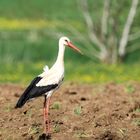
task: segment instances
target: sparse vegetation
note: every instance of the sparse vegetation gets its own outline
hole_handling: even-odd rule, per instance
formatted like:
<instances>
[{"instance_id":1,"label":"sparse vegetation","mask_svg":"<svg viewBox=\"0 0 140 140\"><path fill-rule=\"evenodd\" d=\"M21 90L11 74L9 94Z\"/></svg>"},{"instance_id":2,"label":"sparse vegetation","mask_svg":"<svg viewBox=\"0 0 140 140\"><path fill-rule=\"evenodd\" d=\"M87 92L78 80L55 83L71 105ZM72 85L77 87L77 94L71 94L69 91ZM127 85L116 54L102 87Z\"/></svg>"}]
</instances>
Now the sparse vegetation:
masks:
<instances>
[{"instance_id":1,"label":"sparse vegetation","mask_svg":"<svg viewBox=\"0 0 140 140\"><path fill-rule=\"evenodd\" d=\"M137 108L134 112L140 113L140 108Z\"/></svg>"},{"instance_id":2,"label":"sparse vegetation","mask_svg":"<svg viewBox=\"0 0 140 140\"><path fill-rule=\"evenodd\" d=\"M123 139L126 135L127 131L127 129L125 128L120 128L118 133L120 134Z\"/></svg>"},{"instance_id":3,"label":"sparse vegetation","mask_svg":"<svg viewBox=\"0 0 140 140\"><path fill-rule=\"evenodd\" d=\"M74 108L74 114L79 115L81 115L82 111L82 107L80 106L78 106Z\"/></svg>"},{"instance_id":4,"label":"sparse vegetation","mask_svg":"<svg viewBox=\"0 0 140 140\"><path fill-rule=\"evenodd\" d=\"M61 106L60 102L54 102L51 107L53 109L57 109L58 111L61 107Z\"/></svg>"},{"instance_id":5,"label":"sparse vegetation","mask_svg":"<svg viewBox=\"0 0 140 140\"><path fill-rule=\"evenodd\" d=\"M12 110L12 106L9 104L7 104L4 109L4 111L8 113L9 112Z\"/></svg>"},{"instance_id":6,"label":"sparse vegetation","mask_svg":"<svg viewBox=\"0 0 140 140\"><path fill-rule=\"evenodd\" d=\"M83 131L78 131L77 133L76 131L75 137L80 138L90 138L90 135L87 134Z\"/></svg>"},{"instance_id":7,"label":"sparse vegetation","mask_svg":"<svg viewBox=\"0 0 140 140\"><path fill-rule=\"evenodd\" d=\"M60 132L60 125L59 124L55 124L53 127L53 132L57 133Z\"/></svg>"},{"instance_id":8,"label":"sparse vegetation","mask_svg":"<svg viewBox=\"0 0 140 140\"><path fill-rule=\"evenodd\" d=\"M130 84L125 87L125 92L129 94L131 94L135 92L135 87L134 89L133 85L130 85Z\"/></svg>"},{"instance_id":9,"label":"sparse vegetation","mask_svg":"<svg viewBox=\"0 0 140 140\"><path fill-rule=\"evenodd\" d=\"M28 133L31 135L36 134L40 132L40 127L37 125L33 125L29 128Z\"/></svg>"},{"instance_id":10,"label":"sparse vegetation","mask_svg":"<svg viewBox=\"0 0 140 140\"><path fill-rule=\"evenodd\" d=\"M137 125L135 126L140 126L140 119L138 118L137 118L133 120L133 124Z\"/></svg>"}]
</instances>

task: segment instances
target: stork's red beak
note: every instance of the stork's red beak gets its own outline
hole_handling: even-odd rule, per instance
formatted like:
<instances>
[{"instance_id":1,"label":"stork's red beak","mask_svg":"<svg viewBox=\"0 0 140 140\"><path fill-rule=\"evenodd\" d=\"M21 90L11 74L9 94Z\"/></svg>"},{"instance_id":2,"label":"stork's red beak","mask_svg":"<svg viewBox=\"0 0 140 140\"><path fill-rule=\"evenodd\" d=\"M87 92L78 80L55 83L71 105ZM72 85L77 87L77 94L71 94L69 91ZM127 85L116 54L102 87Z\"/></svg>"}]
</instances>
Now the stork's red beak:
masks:
<instances>
[{"instance_id":1,"label":"stork's red beak","mask_svg":"<svg viewBox=\"0 0 140 140\"><path fill-rule=\"evenodd\" d=\"M80 53L81 54L83 54L80 49L75 46L70 42L68 42L68 46L73 49Z\"/></svg>"}]
</instances>

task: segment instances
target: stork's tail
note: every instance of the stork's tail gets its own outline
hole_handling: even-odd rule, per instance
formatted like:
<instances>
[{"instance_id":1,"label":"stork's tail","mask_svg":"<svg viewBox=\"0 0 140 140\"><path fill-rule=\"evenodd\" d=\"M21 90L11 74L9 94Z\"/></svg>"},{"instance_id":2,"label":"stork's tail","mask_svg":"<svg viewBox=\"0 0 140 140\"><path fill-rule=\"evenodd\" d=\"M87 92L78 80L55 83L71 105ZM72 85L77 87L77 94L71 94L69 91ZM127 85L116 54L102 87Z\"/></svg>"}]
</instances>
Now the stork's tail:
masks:
<instances>
[{"instance_id":1,"label":"stork's tail","mask_svg":"<svg viewBox=\"0 0 140 140\"><path fill-rule=\"evenodd\" d=\"M30 93L32 89L33 89L36 84L37 83L39 83L37 82L41 80L39 79L43 79L41 77L38 77L34 78L30 84L26 89L19 99L15 107L16 108L21 108L26 102L26 101L30 99Z\"/></svg>"}]
</instances>

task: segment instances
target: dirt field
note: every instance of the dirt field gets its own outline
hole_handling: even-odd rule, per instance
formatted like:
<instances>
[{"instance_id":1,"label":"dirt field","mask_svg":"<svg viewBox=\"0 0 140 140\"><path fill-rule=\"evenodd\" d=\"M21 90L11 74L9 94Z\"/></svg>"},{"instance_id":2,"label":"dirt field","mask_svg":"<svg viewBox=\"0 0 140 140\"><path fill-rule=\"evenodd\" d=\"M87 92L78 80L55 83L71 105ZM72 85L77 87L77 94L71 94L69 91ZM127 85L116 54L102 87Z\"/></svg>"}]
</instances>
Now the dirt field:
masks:
<instances>
[{"instance_id":1,"label":"dirt field","mask_svg":"<svg viewBox=\"0 0 140 140\"><path fill-rule=\"evenodd\" d=\"M50 112L51 126L52 136L51 134L52 140L77 140L81 139L90 140L140 140L140 83L135 83L126 85L116 84L112 83L103 85L79 85L71 83L69 84L64 84L53 96L51 101ZM0 140L37 140L42 133L43 129L43 118L42 109L44 98L39 98L27 103L23 108L19 109L14 109L16 102L23 91L25 87L14 85L1 85L0 88Z\"/></svg>"}]
</instances>

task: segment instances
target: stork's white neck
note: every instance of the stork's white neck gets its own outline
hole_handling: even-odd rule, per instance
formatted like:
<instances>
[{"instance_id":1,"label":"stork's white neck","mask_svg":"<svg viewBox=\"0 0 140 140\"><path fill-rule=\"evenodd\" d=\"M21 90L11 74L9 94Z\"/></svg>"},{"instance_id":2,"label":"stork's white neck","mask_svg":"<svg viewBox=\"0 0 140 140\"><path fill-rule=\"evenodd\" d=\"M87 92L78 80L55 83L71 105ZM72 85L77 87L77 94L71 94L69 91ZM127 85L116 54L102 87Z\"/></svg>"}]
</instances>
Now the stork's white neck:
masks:
<instances>
[{"instance_id":1,"label":"stork's white neck","mask_svg":"<svg viewBox=\"0 0 140 140\"><path fill-rule=\"evenodd\" d=\"M59 49L57 58L56 63L64 63L64 59L65 45L61 42L59 42Z\"/></svg>"}]
</instances>

